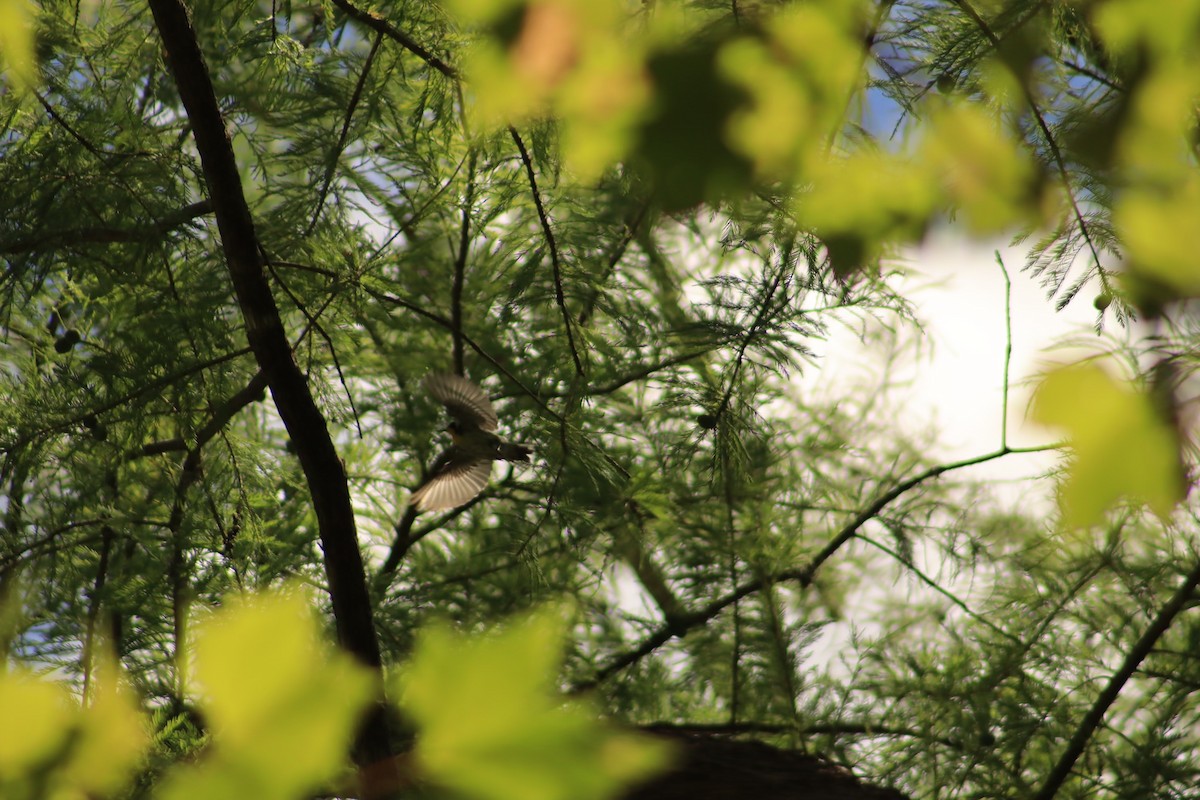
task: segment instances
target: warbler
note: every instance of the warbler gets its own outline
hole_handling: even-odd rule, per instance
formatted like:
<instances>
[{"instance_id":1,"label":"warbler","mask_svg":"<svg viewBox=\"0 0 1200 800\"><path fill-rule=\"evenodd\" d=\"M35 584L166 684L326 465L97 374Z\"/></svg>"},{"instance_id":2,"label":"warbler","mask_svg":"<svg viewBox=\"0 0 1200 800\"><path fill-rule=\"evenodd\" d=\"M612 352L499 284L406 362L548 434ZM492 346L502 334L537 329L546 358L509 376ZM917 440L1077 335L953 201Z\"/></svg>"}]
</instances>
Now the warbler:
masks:
<instances>
[{"instance_id":1,"label":"warbler","mask_svg":"<svg viewBox=\"0 0 1200 800\"><path fill-rule=\"evenodd\" d=\"M447 373L431 373L422 381L427 391L447 409L452 421L446 429L451 434L452 444L435 461L426 480L411 494L410 503L420 512L452 509L466 503L479 494L489 482L493 461L528 462L531 449L523 445L503 441L494 432L498 426L498 418L490 401L480 388L464 377Z\"/></svg>"}]
</instances>

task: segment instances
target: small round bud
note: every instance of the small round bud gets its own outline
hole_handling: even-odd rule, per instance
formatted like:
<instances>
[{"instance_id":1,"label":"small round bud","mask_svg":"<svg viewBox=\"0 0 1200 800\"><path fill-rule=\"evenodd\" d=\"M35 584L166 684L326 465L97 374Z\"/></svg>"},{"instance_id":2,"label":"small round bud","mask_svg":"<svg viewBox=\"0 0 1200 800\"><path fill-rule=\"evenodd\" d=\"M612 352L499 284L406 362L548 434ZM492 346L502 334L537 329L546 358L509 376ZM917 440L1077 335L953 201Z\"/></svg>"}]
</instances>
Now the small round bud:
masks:
<instances>
[{"instance_id":1,"label":"small round bud","mask_svg":"<svg viewBox=\"0 0 1200 800\"><path fill-rule=\"evenodd\" d=\"M1093 303L1094 306L1097 310L1102 311L1106 310L1110 305L1113 299L1111 294L1107 292L1102 292L1094 298Z\"/></svg>"},{"instance_id":2,"label":"small round bud","mask_svg":"<svg viewBox=\"0 0 1200 800\"><path fill-rule=\"evenodd\" d=\"M715 430L718 425L718 417L713 414L705 413L697 416L697 424L702 428L708 430Z\"/></svg>"}]
</instances>

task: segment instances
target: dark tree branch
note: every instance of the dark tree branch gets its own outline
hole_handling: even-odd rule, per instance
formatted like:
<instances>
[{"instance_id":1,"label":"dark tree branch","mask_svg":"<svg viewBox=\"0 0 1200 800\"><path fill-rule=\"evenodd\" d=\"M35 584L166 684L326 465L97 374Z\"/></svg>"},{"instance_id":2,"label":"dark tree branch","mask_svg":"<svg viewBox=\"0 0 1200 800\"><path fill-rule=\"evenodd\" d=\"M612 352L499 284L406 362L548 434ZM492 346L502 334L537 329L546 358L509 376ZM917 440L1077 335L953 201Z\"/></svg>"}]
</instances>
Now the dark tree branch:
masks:
<instances>
[{"instance_id":1,"label":"dark tree branch","mask_svg":"<svg viewBox=\"0 0 1200 800\"><path fill-rule=\"evenodd\" d=\"M699 610L666 619L663 625L633 649L615 657L592 677L572 687L571 692L578 693L591 689L655 651L673 638L682 637L694 629L706 624L731 605L769 585L794 580L804 587L810 585L817 570L838 550L851 539L864 524L878 515L886 506L921 483L951 471L987 462L1011 454L1042 451L1055 448L1051 447L1015 448L1004 447L984 455L932 467L895 485L861 511L830 540L827 544L806 566L751 580L735 588L725 596L715 599Z\"/></svg>"},{"instance_id":2,"label":"dark tree branch","mask_svg":"<svg viewBox=\"0 0 1200 800\"><path fill-rule=\"evenodd\" d=\"M337 164L345 147L354 113L360 101L365 84L384 35L382 32L378 32L366 59L363 68L347 106L337 144L330 153L325 173L312 218L304 233L305 237L309 236L317 225L336 170Z\"/></svg>"},{"instance_id":3,"label":"dark tree branch","mask_svg":"<svg viewBox=\"0 0 1200 800\"><path fill-rule=\"evenodd\" d=\"M333 0L333 4L344 11L352 18L393 40L442 74L455 80L460 80L461 76L457 70L437 57L405 33L377 14L358 8L346 0Z\"/></svg>"},{"instance_id":4,"label":"dark tree branch","mask_svg":"<svg viewBox=\"0 0 1200 800\"><path fill-rule=\"evenodd\" d=\"M466 265L469 252L471 216L474 200L476 177L477 152L471 147L467 162L467 177L466 194L462 209L458 251L455 256L453 279L451 293L451 311L453 359L453 368L457 374L465 376L462 318L462 294L464 286Z\"/></svg>"},{"instance_id":5,"label":"dark tree branch","mask_svg":"<svg viewBox=\"0 0 1200 800\"><path fill-rule=\"evenodd\" d=\"M414 524L420 512L410 505L402 518L395 527L395 536L391 547L376 576L377 587L386 585L411 547L431 533L444 527L447 523L463 514L487 498L489 494L485 492L474 497L467 503L452 510L441 516L434 522L413 533Z\"/></svg>"},{"instance_id":6,"label":"dark tree branch","mask_svg":"<svg viewBox=\"0 0 1200 800\"><path fill-rule=\"evenodd\" d=\"M409 505L400 521L394 527L395 535L389 551L375 577L377 588L385 585L397 568L414 541L412 529L419 512L414 506Z\"/></svg>"},{"instance_id":7,"label":"dark tree branch","mask_svg":"<svg viewBox=\"0 0 1200 800\"><path fill-rule=\"evenodd\" d=\"M128 452L125 457L130 461L142 458L174 452L184 452L188 449L185 441L179 437L175 438L150 442Z\"/></svg>"},{"instance_id":8,"label":"dark tree branch","mask_svg":"<svg viewBox=\"0 0 1200 800\"><path fill-rule=\"evenodd\" d=\"M1179 613L1193 600L1193 595L1200 583L1200 558L1176 591L1163 606L1126 657L1118 670L1111 678L1082 720L1039 792L1034 796L1034 800L1051 800L1069 776L1075 763L1082 754L1095 731L1101 724L1108 710L1146 657L1150 654L1158 640L1163 636Z\"/></svg>"},{"instance_id":9,"label":"dark tree branch","mask_svg":"<svg viewBox=\"0 0 1200 800\"><path fill-rule=\"evenodd\" d=\"M562 279L560 256L555 236L537 184L536 176L530 155L523 141L515 127L509 126L509 132L519 151L520 157L525 169L536 209L550 253L556 302L562 315L568 344L577 375L583 376L585 372L575 343L572 319L566 305Z\"/></svg>"},{"instance_id":10,"label":"dark tree branch","mask_svg":"<svg viewBox=\"0 0 1200 800\"><path fill-rule=\"evenodd\" d=\"M381 663L346 474L324 419L295 360L264 270L252 217L245 198L234 154L202 53L182 0L149 0L152 13L166 49L166 57L190 123L213 204L228 269L245 322L248 341L271 390L275 405L293 444L307 480L318 525L338 639L345 648L369 666L378 667ZM375 713L360 738L358 758L371 763L385 757L391 748L383 714Z\"/></svg>"},{"instance_id":11,"label":"dark tree branch","mask_svg":"<svg viewBox=\"0 0 1200 800\"><path fill-rule=\"evenodd\" d=\"M205 200L190 205L148 224L131 228L91 227L45 232L0 246L0 253L7 255L20 253L47 247L82 244L132 242L147 240L182 226L195 219L211 213L213 209L211 201Z\"/></svg>"}]
</instances>

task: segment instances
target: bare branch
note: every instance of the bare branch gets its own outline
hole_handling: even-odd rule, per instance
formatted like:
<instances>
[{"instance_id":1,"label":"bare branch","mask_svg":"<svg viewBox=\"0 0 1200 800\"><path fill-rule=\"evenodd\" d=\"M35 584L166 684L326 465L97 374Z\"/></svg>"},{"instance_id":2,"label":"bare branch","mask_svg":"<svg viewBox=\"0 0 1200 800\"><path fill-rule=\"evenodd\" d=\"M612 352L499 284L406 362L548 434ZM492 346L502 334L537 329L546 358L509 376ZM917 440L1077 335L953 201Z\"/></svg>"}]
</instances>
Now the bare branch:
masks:
<instances>
[{"instance_id":1,"label":"bare branch","mask_svg":"<svg viewBox=\"0 0 1200 800\"><path fill-rule=\"evenodd\" d=\"M539 191L531 158L524 142L515 128L510 125L509 132L518 148L521 159L524 166L537 212L550 253L556 301L562 314L568 345L577 375L583 376L585 372L575 342L571 316L566 306L562 278L559 251L549 218Z\"/></svg>"},{"instance_id":2,"label":"bare branch","mask_svg":"<svg viewBox=\"0 0 1200 800\"><path fill-rule=\"evenodd\" d=\"M857 533L864 524L877 516L889 504L920 484L948 472L994 460L1010 454L1047 451L1056 446L1024 448L1004 448L979 456L929 468L897 484L862 510L829 541L825 547L802 568L782 571L774 575L745 582L724 596L716 599L697 611L666 619L662 627L655 631L633 649L614 658L591 678L572 687L572 693L587 691L650 654L673 638L684 636L692 630L707 623L731 605L771 584L794 580L806 587L810 585L817 570Z\"/></svg>"},{"instance_id":3,"label":"bare branch","mask_svg":"<svg viewBox=\"0 0 1200 800\"><path fill-rule=\"evenodd\" d=\"M145 225L128 228L119 228L98 226L45 232L4 245L0 245L0 253L7 255L45 248L79 244L132 242L149 240L188 223L197 218L212 213L212 203L208 199L185 207L158 220Z\"/></svg>"},{"instance_id":4,"label":"bare branch","mask_svg":"<svg viewBox=\"0 0 1200 800\"><path fill-rule=\"evenodd\" d=\"M378 32L366 59L360 75L347 107L337 143L329 155L325 173L312 218L304 233L306 237L311 234L318 222L336 170L337 164L345 147L353 115L361 99L362 92L384 35L382 32Z\"/></svg>"},{"instance_id":5,"label":"bare branch","mask_svg":"<svg viewBox=\"0 0 1200 800\"><path fill-rule=\"evenodd\" d=\"M460 375L465 375L462 323L462 293L464 285L466 264L469 252L471 215L474 202L477 156L475 149L471 148L467 161L467 176L466 195L463 202L458 250L455 256L453 280L451 294L451 308L453 363L455 372Z\"/></svg>"},{"instance_id":6,"label":"bare branch","mask_svg":"<svg viewBox=\"0 0 1200 800\"><path fill-rule=\"evenodd\" d=\"M346 12L350 17L387 36L418 57L442 74L458 81L461 77L455 68L446 63L430 52L405 33L377 14L358 8L346 0L333 0L334 5Z\"/></svg>"},{"instance_id":7,"label":"bare branch","mask_svg":"<svg viewBox=\"0 0 1200 800\"><path fill-rule=\"evenodd\" d=\"M270 386L275 405L292 441L306 478L318 524L330 596L339 640L351 652L371 667L381 664L346 473L324 419L295 360L265 272L251 213L247 204L233 150L202 53L182 0L150 0L151 10L166 51L166 57L190 123L213 204L228 269L246 325L247 339ZM381 712L374 714L360 741L360 758L371 762L387 756L389 747L386 722Z\"/></svg>"},{"instance_id":8,"label":"bare branch","mask_svg":"<svg viewBox=\"0 0 1200 800\"><path fill-rule=\"evenodd\" d=\"M1069 776L1075 763L1082 754L1092 736L1103 720L1106 713L1145 658L1150 654L1157 642L1166 632L1176 617L1193 598L1194 593L1200 584L1200 558L1176 591L1162 607L1130 651L1117 671L1111 678L1082 720L1039 792L1034 796L1034 800L1051 800Z\"/></svg>"}]
</instances>

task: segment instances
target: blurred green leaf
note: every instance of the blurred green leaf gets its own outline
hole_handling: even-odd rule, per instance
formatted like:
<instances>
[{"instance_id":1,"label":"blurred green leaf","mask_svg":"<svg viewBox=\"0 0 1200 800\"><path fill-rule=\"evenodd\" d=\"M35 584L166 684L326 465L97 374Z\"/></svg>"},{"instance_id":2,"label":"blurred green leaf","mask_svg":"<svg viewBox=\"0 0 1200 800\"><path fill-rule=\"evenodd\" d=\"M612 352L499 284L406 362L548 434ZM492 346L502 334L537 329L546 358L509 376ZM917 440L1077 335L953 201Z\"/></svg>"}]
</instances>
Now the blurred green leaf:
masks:
<instances>
[{"instance_id":1,"label":"blurred green leaf","mask_svg":"<svg viewBox=\"0 0 1200 800\"><path fill-rule=\"evenodd\" d=\"M543 610L509 626L474 636L455 632L445 625L432 625L421 634L413 658L396 680L394 695L404 711L418 726L416 761L426 777L443 786L481 800L601 800L667 765L667 745L640 735L612 730L597 719L596 714L581 703L565 703L553 688L565 644L566 620L560 610Z\"/></svg>"},{"instance_id":2,"label":"blurred green leaf","mask_svg":"<svg viewBox=\"0 0 1200 800\"><path fill-rule=\"evenodd\" d=\"M4 73L11 78L13 86L20 90L31 89L37 82L37 65L35 55L34 23L36 10L30 0L0 0L0 63L4 68Z\"/></svg>"},{"instance_id":3,"label":"blurred green leaf","mask_svg":"<svg viewBox=\"0 0 1200 800\"><path fill-rule=\"evenodd\" d=\"M51 758L64 744L69 731L72 715L69 692L59 684L41 680L29 673L19 671L0 676L0 707L4 712L5 725L0 725L0 781L10 781L23 775Z\"/></svg>"},{"instance_id":4,"label":"blurred green leaf","mask_svg":"<svg viewBox=\"0 0 1200 800\"><path fill-rule=\"evenodd\" d=\"M1108 47L1115 52L1130 55L1143 46L1158 59L1174 59L1187 54L1195 54L1200 47L1200 3L1195 0L1179 0L1169 3L1148 3L1143 0L1110 0L1097 4L1092 16L1094 26Z\"/></svg>"},{"instance_id":5,"label":"blurred green leaf","mask_svg":"<svg viewBox=\"0 0 1200 800\"><path fill-rule=\"evenodd\" d=\"M98 659L90 704L81 715L78 735L73 753L64 774L71 785L87 790L89 794L107 795L120 789L128 782L149 741L147 722L139 707L135 693L123 680L115 659L108 653Z\"/></svg>"},{"instance_id":6,"label":"blurred green leaf","mask_svg":"<svg viewBox=\"0 0 1200 800\"><path fill-rule=\"evenodd\" d=\"M668 210L680 210L708 201L715 201L743 190L749 185L753 171L751 161L728 144L726 130L731 115L748 105L749 97L744 88L729 81L718 67L717 56L723 43L719 40L700 40L681 47L664 49L651 56L647 65L654 92L651 111L640 130L632 159L650 180L657 200Z\"/></svg>"},{"instance_id":7,"label":"blurred green leaf","mask_svg":"<svg viewBox=\"0 0 1200 800\"><path fill-rule=\"evenodd\" d=\"M930 127L922 148L923 161L943 182L950 200L962 213L973 232L980 235L1004 231L1036 215L1034 164L1013 138L1001 129L999 120L980 105L960 102L936 103L929 119Z\"/></svg>"},{"instance_id":8,"label":"blurred green leaf","mask_svg":"<svg viewBox=\"0 0 1200 800\"><path fill-rule=\"evenodd\" d=\"M205 762L176 770L168 777L161 798L300 797L335 778L344 767L355 725L374 692L370 672L324 641L304 595L295 590L249 598L233 598L225 607L200 624L195 647L195 677L205 715L211 722L214 748Z\"/></svg>"},{"instance_id":9,"label":"blurred green leaf","mask_svg":"<svg viewBox=\"0 0 1200 800\"><path fill-rule=\"evenodd\" d=\"M1123 496L1146 503L1159 517L1167 517L1184 494L1177 440L1172 429L1161 416L1148 396L1118 381L1094 364L1065 366L1051 373L1038 388L1032 416L1037 422L1066 429L1075 455L1060 495L1063 523L1068 527L1082 527L1100 523L1106 511Z\"/></svg>"},{"instance_id":10,"label":"blurred green leaf","mask_svg":"<svg viewBox=\"0 0 1200 800\"><path fill-rule=\"evenodd\" d=\"M88 707L82 709L66 687L19 670L0 677L0 749L0 797L106 797L121 789L129 780L148 741L145 720L131 691L122 684L119 670L111 658L98 658Z\"/></svg>"}]
</instances>

